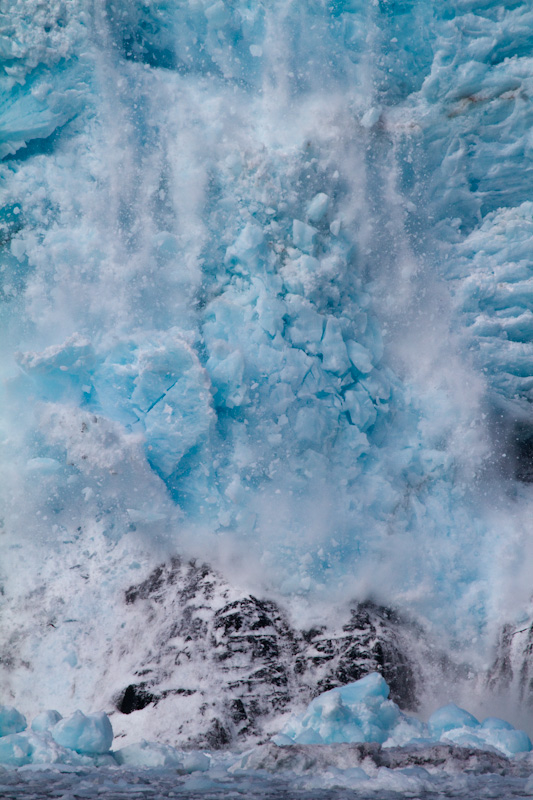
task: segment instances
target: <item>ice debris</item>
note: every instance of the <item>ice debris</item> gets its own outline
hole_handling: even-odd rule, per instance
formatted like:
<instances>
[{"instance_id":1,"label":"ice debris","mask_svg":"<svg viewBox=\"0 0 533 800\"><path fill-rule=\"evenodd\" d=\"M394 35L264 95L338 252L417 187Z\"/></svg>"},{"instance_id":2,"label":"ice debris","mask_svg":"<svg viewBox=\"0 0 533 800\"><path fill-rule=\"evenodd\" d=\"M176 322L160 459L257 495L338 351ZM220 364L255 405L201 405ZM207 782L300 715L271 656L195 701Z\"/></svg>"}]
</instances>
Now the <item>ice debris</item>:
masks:
<instances>
[{"instance_id":1,"label":"ice debris","mask_svg":"<svg viewBox=\"0 0 533 800\"><path fill-rule=\"evenodd\" d=\"M277 736L271 740L279 746L298 744L320 744L376 742L386 747L394 747L414 744L453 743L460 746L487 749L493 748L509 756L531 751L532 745L529 737L524 731L516 730L509 722L491 717L481 723L470 713L452 703L435 711L426 725L414 717L403 713L395 703L389 699L389 688L383 677L377 673L372 673L357 681L328 691L313 700L303 714L291 718Z\"/></svg>"},{"instance_id":2,"label":"ice debris","mask_svg":"<svg viewBox=\"0 0 533 800\"><path fill-rule=\"evenodd\" d=\"M111 724L106 714L102 712L86 715L78 710L69 718L59 721L52 729L51 733L54 740L63 747L73 750L81 754L94 755L105 753L110 750L113 739L113 733Z\"/></svg>"},{"instance_id":3,"label":"ice debris","mask_svg":"<svg viewBox=\"0 0 533 800\"><path fill-rule=\"evenodd\" d=\"M0 737L17 733L24 730L27 726L26 718L12 706L0 706Z\"/></svg>"},{"instance_id":4,"label":"ice debris","mask_svg":"<svg viewBox=\"0 0 533 800\"><path fill-rule=\"evenodd\" d=\"M143 740L112 752L113 732L109 717L103 712L85 714L78 710L64 720L57 710L46 710L35 716L28 730L25 717L12 707L0 705L0 766L20 767L32 764L64 764L76 766L117 766L157 768L170 767L184 775L196 772L205 772L210 768L210 756L198 751L181 752L170 745Z\"/></svg>"},{"instance_id":5,"label":"ice debris","mask_svg":"<svg viewBox=\"0 0 533 800\"><path fill-rule=\"evenodd\" d=\"M32 763L60 763L75 764L92 763L90 759L96 759L100 764L101 757L109 753L113 739L112 725L104 712L85 715L79 710L64 720L56 710L46 710L37 715L28 730L25 717L13 707L1 706L0 711L0 765L21 766Z\"/></svg>"},{"instance_id":6,"label":"ice debris","mask_svg":"<svg viewBox=\"0 0 533 800\"><path fill-rule=\"evenodd\" d=\"M115 759L119 765L139 767L172 767L182 774L187 774L198 771L203 772L209 770L210 760L209 756L201 752L189 752L185 753L177 750L170 745L143 740L140 742L129 745L114 752Z\"/></svg>"},{"instance_id":7,"label":"ice debris","mask_svg":"<svg viewBox=\"0 0 533 800\"><path fill-rule=\"evenodd\" d=\"M37 715L33 720L31 724L31 729L35 732L40 733L52 729L63 717L55 710L46 710Z\"/></svg>"}]
</instances>

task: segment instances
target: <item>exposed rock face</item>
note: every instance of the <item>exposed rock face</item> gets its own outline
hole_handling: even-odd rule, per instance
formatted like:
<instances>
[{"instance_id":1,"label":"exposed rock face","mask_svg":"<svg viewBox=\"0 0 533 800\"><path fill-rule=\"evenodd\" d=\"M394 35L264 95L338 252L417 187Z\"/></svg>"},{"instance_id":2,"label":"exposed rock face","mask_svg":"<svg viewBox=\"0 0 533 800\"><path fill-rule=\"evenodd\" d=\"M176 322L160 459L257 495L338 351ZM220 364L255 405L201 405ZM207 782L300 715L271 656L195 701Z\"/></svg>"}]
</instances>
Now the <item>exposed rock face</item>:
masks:
<instances>
[{"instance_id":1,"label":"exposed rock face","mask_svg":"<svg viewBox=\"0 0 533 800\"><path fill-rule=\"evenodd\" d=\"M125 600L132 612L132 625L119 645L132 666L130 683L115 693L115 706L122 714L130 714L154 704L176 702L177 735L184 741L213 748L226 746L238 740L265 735L279 714L307 703L320 692L355 680L372 671L381 671L391 687L391 696L402 707L412 709L415 705L415 670L407 654L407 642L401 635L407 624L392 611L369 604L355 606L348 621L334 630L317 627L303 632L292 627L286 614L276 603L249 595L242 596L207 566L174 558L169 564L158 566L146 580L127 589ZM197 714L203 719L202 733L188 725L187 715Z\"/></svg>"},{"instance_id":2,"label":"exposed rock face","mask_svg":"<svg viewBox=\"0 0 533 800\"><path fill-rule=\"evenodd\" d=\"M304 644L303 653L307 670L315 677L316 694L356 680L373 671L382 673L391 688L391 698L403 708L410 709L416 708L415 681L413 666L405 653L406 643L401 640L402 627L406 624L394 611L368 603L359 605L351 611L351 619L338 631L314 630L303 633Z\"/></svg>"},{"instance_id":3,"label":"exposed rock face","mask_svg":"<svg viewBox=\"0 0 533 800\"><path fill-rule=\"evenodd\" d=\"M529 706L533 706L533 623L528 625L515 627L509 624L503 625L496 647L495 657L488 674L488 684L490 688L498 690L512 690L514 695Z\"/></svg>"}]
</instances>

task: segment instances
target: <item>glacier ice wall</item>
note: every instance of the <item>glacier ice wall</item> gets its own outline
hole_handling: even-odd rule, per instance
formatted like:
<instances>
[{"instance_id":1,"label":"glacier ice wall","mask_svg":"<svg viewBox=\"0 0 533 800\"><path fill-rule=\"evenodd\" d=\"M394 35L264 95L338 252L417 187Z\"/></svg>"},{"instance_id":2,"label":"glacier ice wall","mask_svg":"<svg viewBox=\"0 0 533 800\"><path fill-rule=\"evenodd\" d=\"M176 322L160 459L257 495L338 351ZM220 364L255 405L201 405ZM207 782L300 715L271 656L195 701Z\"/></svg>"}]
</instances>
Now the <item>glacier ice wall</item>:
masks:
<instances>
[{"instance_id":1,"label":"glacier ice wall","mask_svg":"<svg viewBox=\"0 0 533 800\"><path fill-rule=\"evenodd\" d=\"M3 13L0 142L1 151L2 398L5 618L8 627L40 607L29 651L53 668L77 669L87 628L112 625L114 595L142 565L175 551L211 561L237 581L319 604L368 597L405 607L457 641L467 642L509 616L527 613L530 454L533 444L529 407L532 388L530 136L533 14L524 2L409 0L306 2L135 0L16 0ZM72 621L54 654L39 648L40 635L63 603Z\"/></svg>"}]
</instances>

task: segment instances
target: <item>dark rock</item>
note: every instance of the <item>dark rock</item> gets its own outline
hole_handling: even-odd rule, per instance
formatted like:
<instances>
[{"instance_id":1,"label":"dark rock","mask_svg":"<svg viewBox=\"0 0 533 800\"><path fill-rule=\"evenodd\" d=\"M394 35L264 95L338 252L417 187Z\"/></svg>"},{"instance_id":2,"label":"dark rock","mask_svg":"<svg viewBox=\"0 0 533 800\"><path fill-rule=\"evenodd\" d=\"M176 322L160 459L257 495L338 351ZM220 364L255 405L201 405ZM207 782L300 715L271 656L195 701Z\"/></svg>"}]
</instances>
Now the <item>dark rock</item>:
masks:
<instances>
[{"instance_id":1,"label":"dark rock","mask_svg":"<svg viewBox=\"0 0 533 800\"><path fill-rule=\"evenodd\" d=\"M221 749L226 747L232 742L232 737L228 731L218 719L214 719L209 730L207 732L205 737L208 747L212 749Z\"/></svg>"},{"instance_id":2,"label":"dark rock","mask_svg":"<svg viewBox=\"0 0 533 800\"><path fill-rule=\"evenodd\" d=\"M494 659L487 676L487 684L492 691L501 692L506 692L517 698L529 707L533 706L533 623L518 628L507 623L502 628L496 644Z\"/></svg>"},{"instance_id":3,"label":"dark rock","mask_svg":"<svg viewBox=\"0 0 533 800\"><path fill-rule=\"evenodd\" d=\"M234 723L239 723L248 719L245 708L243 703L241 699L236 699L231 702L231 716Z\"/></svg>"},{"instance_id":4,"label":"dark rock","mask_svg":"<svg viewBox=\"0 0 533 800\"><path fill-rule=\"evenodd\" d=\"M137 710L141 710L150 704L155 702L160 699L146 689L144 684L137 684L139 685L130 684L116 700L116 706L119 711L124 714L129 714Z\"/></svg>"},{"instance_id":5,"label":"dark rock","mask_svg":"<svg viewBox=\"0 0 533 800\"><path fill-rule=\"evenodd\" d=\"M406 644L401 641L401 631L408 627L408 622L389 609L366 602L352 609L350 621L337 633L316 628L306 632L303 637L307 645L302 656L307 658L307 669L316 676L317 694L359 679L370 672L377 671L383 675L391 689L391 698L406 710L416 709L416 682L413 666L406 654ZM305 669L300 663L297 668L303 673Z\"/></svg>"},{"instance_id":6,"label":"dark rock","mask_svg":"<svg viewBox=\"0 0 533 800\"><path fill-rule=\"evenodd\" d=\"M179 703L179 698L199 694L203 734L194 733L189 719L184 720L179 730L189 742L198 746L223 747L243 738L260 737L269 721L293 705L301 708L321 692L356 680L373 671L381 672L391 687L391 696L402 708L411 709L416 705L416 678L404 632L409 629L408 622L389 609L369 603L354 605L346 624L330 629L317 625L305 631L296 630L277 603L250 595L242 596L206 565L174 558L171 562L159 566L142 582L127 589L124 599L128 605L136 605L135 620L144 613L147 622L140 640L128 640L123 646L137 663L133 676L143 676L143 682L132 681L116 700L116 708L123 713L131 713L150 704L166 702ZM185 676L195 683L185 684Z\"/></svg>"}]
</instances>

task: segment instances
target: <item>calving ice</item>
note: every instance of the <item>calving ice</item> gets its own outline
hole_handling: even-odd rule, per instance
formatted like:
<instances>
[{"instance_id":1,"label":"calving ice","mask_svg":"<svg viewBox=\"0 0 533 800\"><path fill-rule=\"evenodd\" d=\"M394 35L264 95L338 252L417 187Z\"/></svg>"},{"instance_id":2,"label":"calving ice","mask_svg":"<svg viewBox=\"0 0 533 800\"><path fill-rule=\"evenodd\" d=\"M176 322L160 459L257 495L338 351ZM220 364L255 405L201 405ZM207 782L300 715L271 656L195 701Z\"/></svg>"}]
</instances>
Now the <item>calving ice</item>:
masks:
<instances>
[{"instance_id":1,"label":"calving ice","mask_svg":"<svg viewBox=\"0 0 533 800\"><path fill-rule=\"evenodd\" d=\"M504 4L483 0L193 1L17 0L2 10L0 143L2 194L0 225L2 512L0 699L15 727L0 738L0 761L16 765L53 762L112 772L118 763L166 768L183 762L185 751L254 748L253 770L307 763L341 772L352 758L355 782L428 763L482 763L525 781L529 760L532 628L531 581L533 313L531 289L531 120L533 10L519 0ZM80 751L75 738L100 734L111 720L116 740L93 752ZM47 722L28 732L21 716ZM396 790L414 790L405 773ZM360 763L373 752L371 776ZM241 778L253 795L255 778Z\"/></svg>"}]
</instances>

